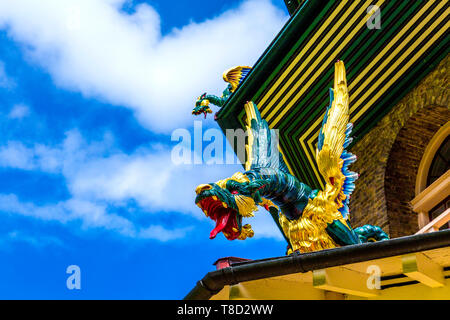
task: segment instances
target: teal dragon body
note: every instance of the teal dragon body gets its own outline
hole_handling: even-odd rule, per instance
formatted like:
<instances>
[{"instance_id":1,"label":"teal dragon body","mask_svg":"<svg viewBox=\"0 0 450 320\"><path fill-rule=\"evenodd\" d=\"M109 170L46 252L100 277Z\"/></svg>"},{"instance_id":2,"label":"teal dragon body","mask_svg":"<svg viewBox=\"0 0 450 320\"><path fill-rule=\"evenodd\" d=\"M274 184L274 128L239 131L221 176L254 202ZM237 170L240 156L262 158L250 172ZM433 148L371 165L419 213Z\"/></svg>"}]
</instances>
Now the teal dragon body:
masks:
<instances>
[{"instance_id":1,"label":"teal dragon body","mask_svg":"<svg viewBox=\"0 0 450 320\"><path fill-rule=\"evenodd\" d=\"M264 207L272 216L289 244L288 251L308 252L341 246L388 239L387 235L380 227L368 225L353 229L348 220L349 215L348 204L350 195L354 189L354 183L358 176L347 167L356 160L355 156L344 149L351 143L351 132L352 126L348 121L348 94L343 63L339 61L336 65L335 88L330 91L330 104L325 115L320 133L316 159L320 171L326 182L325 190L314 190L291 175L278 149L278 140L274 130L270 129L266 121L262 119L257 107L252 101L245 105L248 137L246 171L236 173L231 177L212 183L199 185L196 190L197 195L195 201L207 216L216 222L216 227L210 232L210 238L215 238L221 231L228 240L238 239L242 240L253 236L254 232L249 224L243 225L241 219L251 217L258 206Z\"/></svg>"},{"instance_id":2,"label":"teal dragon body","mask_svg":"<svg viewBox=\"0 0 450 320\"><path fill-rule=\"evenodd\" d=\"M192 114L197 115L204 114L205 119L208 113L212 113L212 111L209 107L210 103L219 107L223 106L230 96L236 89L240 83L244 80L250 71L252 67L244 66L238 66L228 70L224 72L223 77L224 81L229 83L225 89L220 97L212 95L205 93L198 97L193 110L192 109Z\"/></svg>"}]
</instances>

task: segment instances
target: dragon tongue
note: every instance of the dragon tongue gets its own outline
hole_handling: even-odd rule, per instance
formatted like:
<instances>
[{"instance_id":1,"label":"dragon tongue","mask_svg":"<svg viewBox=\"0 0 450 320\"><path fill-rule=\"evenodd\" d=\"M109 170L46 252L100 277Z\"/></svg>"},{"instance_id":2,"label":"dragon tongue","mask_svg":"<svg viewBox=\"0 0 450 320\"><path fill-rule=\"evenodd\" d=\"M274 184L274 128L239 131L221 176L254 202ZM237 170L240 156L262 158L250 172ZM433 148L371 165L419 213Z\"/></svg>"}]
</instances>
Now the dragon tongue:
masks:
<instances>
[{"instance_id":1,"label":"dragon tongue","mask_svg":"<svg viewBox=\"0 0 450 320\"><path fill-rule=\"evenodd\" d=\"M216 223L216 227L211 231L210 235L210 239L214 239L220 231L221 232L226 226L230 215L229 214L225 214L223 215L217 219Z\"/></svg>"}]
</instances>

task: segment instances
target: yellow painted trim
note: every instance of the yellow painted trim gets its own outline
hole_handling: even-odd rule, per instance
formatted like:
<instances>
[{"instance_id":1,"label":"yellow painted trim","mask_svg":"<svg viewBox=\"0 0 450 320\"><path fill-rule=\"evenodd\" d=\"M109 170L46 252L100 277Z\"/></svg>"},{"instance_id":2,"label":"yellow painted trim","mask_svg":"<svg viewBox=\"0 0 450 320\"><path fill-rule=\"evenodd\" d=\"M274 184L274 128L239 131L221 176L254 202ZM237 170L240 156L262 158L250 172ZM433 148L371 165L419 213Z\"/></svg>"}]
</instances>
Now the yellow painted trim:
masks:
<instances>
[{"instance_id":1,"label":"yellow painted trim","mask_svg":"<svg viewBox=\"0 0 450 320\"><path fill-rule=\"evenodd\" d=\"M404 268L402 258L416 254L410 254L348 264L341 266L326 269L328 276L333 276L330 280L336 280L333 284L344 288L350 285L357 286L353 283L355 274L363 279L355 283L364 287L363 280L374 275L367 269L371 266L379 266L382 277L417 271L434 278L437 272L450 265L450 246L446 247L420 252L418 259L416 255L412 266ZM303 273L296 273L269 278L242 282L239 289L239 297L234 292L231 298L244 299L255 299L268 300L275 299L318 300L338 298L343 296L331 295L323 289L313 288L313 271ZM435 299L450 300L450 279L442 279L437 275L437 280L445 286L434 288L422 283L408 284L410 278L398 278L386 280L380 279L381 290L376 290L378 294L367 298L347 293L344 297L349 300L361 299L378 300L413 300L417 299L424 300ZM220 292L210 299L216 300L225 300L230 299L230 286L225 286ZM400 286L384 288L382 287L393 284L405 284ZM441 273L444 277L450 275L450 270ZM243 287L246 291L241 291Z\"/></svg>"},{"instance_id":2,"label":"yellow painted trim","mask_svg":"<svg viewBox=\"0 0 450 320\"><path fill-rule=\"evenodd\" d=\"M395 287L388 288L383 290L379 296L375 297L368 298L368 300L450 300L450 279L446 279L444 287L438 288L432 288L425 285L421 283L411 285ZM347 300L361 300L361 297L351 296L347 296Z\"/></svg>"},{"instance_id":3,"label":"yellow painted trim","mask_svg":"<svg viewBox=\"0 0 450 320\"><path fill-rule=\"evenodd\" d=\"M416 253L402 257L402 265L403 273L412 279L420 282L423 284L432 288L435 288L444 286L444 281L443 268L427 257L421 253Z\"/></svg>"},{"instance_id":4,"label":"yellow painted trim","mask_svg":"<svg viewBox=\"0 0 450 320\"><path fill-rule=\"evenodd\" d=\"M312 67L305 71L304 69L317 51L321 49L338 26L341 26L343 20L354 8L353 4L345 13L341 13L343 7L338 7L323 25L315 35L295 58L266 94L258 103L262 105L267 102L271 95L276 91L276 95L262 111L262 116L266 115L277 99L284 95L281 105L289 99L292 101L280 112L279 107L273 110L266 118L269 122L273 117L277 116L271 124L271 127L275 127L281 119L293 106L294 101L306 90L311 82L315 81L316 77L312 77L300 92L299 91L293 99L291 96L294 91L309 76L311 71L317 65L325 59L331 45L328 45L314 63ZM377 64L394 45L396 45L403 35L408 32L406 39L396 46L395 50L385 59L355 93L350 93L350 98L355 97L370 84L386 65L390 64L397 53L404 48L407 44L436 13L441 9L445 2L441 2L426 18L421 20L419 27L409 30L413 25L426 11L434 2L430 1L419 11L385 48L381 51L370 65L361 72L349 86L349 90L357 85L370 69ZM305 150L307 158L312 168L314 173L322 188L323 184L314 159L310 154L315 154L314 142L317 138L319 134L318 128L321 122L320 117L299 139L302 149ZM428 42L400 72L392 77L387 85L351 119L351 123L357 121L387 89L392 83L398 79L399 75L417 59L442 33L444 28ZM333 32L328 33L314 50L314 54L308 56L298 69L281 88L279 88L282 82L299 62L303 58L307 48L321 35L325 26L330 23L330 19L334 18L339 13L343 14L341 18L333 27ZM372 87L351 107L351 111L355 110L373 91L387 77L392 73L385 73ZM392 70L434 29L430 28L427 32L423 33L419 39L408 49L390 70ZM352 17L352 22L347 24L333 40L333 44L342 40L343 35L349 27L359 16L364 11L360 10ZM341 43L340 47L346 44L357 31L361 27L363 27L367 19L363 19L348 37ZM305 72L300 79L286 95L285 92L295 79L301 72ZM434 27L448 15L448 9L433 25ZM322 69L327 66L325 61L317 74L321 73ZM307 136L316 130L311 138L305 141ZM335 58L331 56L328 62L332 61ZM384 2L380 1L376 4L379 6ZM286 162L290 171L292 171L287 161Z\"/></svg>"},{"instance_id":5,"label":"yellow painted trim","mask_svg":"<svg viewBox=\"0 0 450 320\"><path fill-rule=\"evenodd\" d=\"M426 45L411 59L409 61L399 72L395 74L387 84L363 107L351 120L352 123L356 122L372 105L378 98L384 94L386 90L390 88L393 83L399 78L401 74L413 64L434 42L438 38L447 30L450 28L450 23L447 23L445 27L431 39L431 41ZM317 132L308 140L308 146L310 150L314 153L314 147L311 143L319 136L319 131L315 131ZM363 99L361 98L356 105L355 105L350 109L353 109L362 103ZM374 86L374 88L377 86L378 82L382 81L385 77L383 76ZM447 16L441 16L441 22ZM373 88L367 91L369 92L366 95L373 91Z\"/></svg>"},{"instance_id":6,"label":"yellow painted trim","mask_svg":"<svg viewBox=\"0 0 450 320\"><path fill-rule=\"evenodd\" d=\"M339 267L332 268L313 271L313 287L335 292L354 295L362 297L372 297L376 296L380 293L378 289L368 289L367 282L370 275Z\"/></svg>"},{"instance_id":7,"label":"yellow painted trim","mask_svg":"<svg viewBox=\"0 0 450 320\"><path fill-rule=\"evenodd\" d=\"M351 122L356 122L373 104L379 97L383 95L388 88L403 74L405 70L409 68L423 53L425 51L447 30L450 25L448 22L445 27L440 30L427 44L422 47L420 51L415 54L413 58L408 61L399 72L392 76L392 73L384 73L375 84L371 85L364 95L351 107L351 111L355 110L378 86L380 84L389 76L391 76L390 81L386 84L383 87L356 115L352 117ZM381 71L386 64L392 60L395 55L400 49L404 47L411 37L415 35L420 29L418 26L405 40L388 58L381 66L376 69L373 73L361 86L355 93L351 93L350 100L369 85L371 80ZM394 70L400 62L404 61L414 48L418 46L422 40L428 36L433 29L431 27L417 39L414 44L410 46L390 69L390 70ZM314 153L314 149L312 142L319 136L319 130L317 127L321 121L318 119L311 128L317 130L307 143L310 151ZM437 25L449 15L450 9L445 11L433 25L433 26ZM421 22L420 26L422 26L432 18L434 11L441 8L444 3L434 9L426 19ZM310 132L303 134L301 139L309 135ZM366 71L370 69L366 67ZM355 82L351 82L353 86Z\"/></svg>"},{"instance_id":8,"label":"yellow painted trim","mask_svg":"<svg viewBox=\"0 0 450 320\"><path fill-rule=\"evenodd\" d=\"M320 175L318 171L317 165L315 159L314 160L312 159L311 158L308 152L305 152L306 155L309 161L317 179L322 189L324 189L324 186ZM303 150L307 151L307 148L302 139L299 139L301 145ZM314 155L314 152L313 153Z\"/></svg>"},{"instance_id":9,"label":"yellow painted trim","mask_svg":"<svg viewBox=\"0 0 450 320\"><path fill-rule=\"evenodd\" d=\"M449 22L438 32L415 54L413 58L409 59L407 63L397 72L391 77L389 82L384 85L382 89L378 90L378 93L368 102L365 105L354 117L354 121L358 120L361 116L378 98L384 94L387 89L391 87L394 82L414 63L415 63L418 58L445 32L450 28L450 22ZM397 63L390 69L393 70L396 66L410 54L414 46L418 46L434 29L430 28L420 36L414 44L406 50L404 54L399 58ZM371 92L375 90L389 74L385 73L378 80L365 94L365 95L358 100L353 107L356 109L359 105L363 103L364 99L369 96ZM450 13L450 9L448 9L437 19L433 25L434 26L438 24L448 17Z\"/></svg>"},{"instance_id":10,"label":"yellow painted trim","mask_svg":"<svg viewBox=\"0 0 450 320\"><path fill-rule=\"evenodd\" d=\"M432 4L431 2L425 5L414 17L407 25L383 50L365 71L362 72L349 86L350 89L357 84L373 65L379 61L392 46L396 44L403 34L409 31L409 29L422 15ZM317 130L317 128L321 122L320 117L308 130L300 139L300 143L304 151L310 150L313 155L314 153L314 147L311 141L316 140L319 132L315 132L311 139L305 143L304 140L313 130ZM302 54L299 54L287 70L282 75L268 93L260 103L266 101L265 99L269 97L278 86L277 83L282 81L292 69L295 64L300 60ZM406 45L409 40L417 33L420 28L416 28L396 49L394 53L390 55L388 59L379 67L375 73L379 73L381 68L392 59L395 54ZM321 182L320 176L315 164L314 159L313 160L307 151L306 153L307 157L319 182ZM276 126L276 125L284 114L291 108L291 103L279 114L277 119L272 122L270 126ZM282 94L293 80L297 74L296 74L290 78L285 87L280 90L277 94L277 97ZM427 22L432 14L436 12L442 5L441 3L428 17L420 24L422 25ZM267 118L268 121L275 113L279 111L277 107ZM359 118L362 112L360 112L350 121L354 122ZM263 116L267 112L268 108L266 107L262 112ZM351 107L351 110L356 110L357 105ZM364 112L371 106L365 105ZM289 93L283 98L286 99L290 98ZM300 67L296 72L301 72L303 67ZM321 60L322 56L317 59L316 64ZM350 99L355 96L352 92L350 95ZM364 20L360 24L362 27ZM277 101L275 97L272 101ZM309 73L302 76L306 77ZM299 81L300 84L303 81ZM305 88L309 86L306 85Z\"/></svg>"},{"instance_id":11,"label":"yellow painted trim","mask_svg":"<svg viewBox=\"0 0 450 320\"><path fill-rule=\"evenodd\" d=\"M425 150L420 163L416 179L416 185L415 192L417 197L424 189L425 191L428 175L429 170L432 161L437 151L444 141L450 134L450 120L442 127L437 131L428 144Z\"/></svg>"},{"instance_id":12,"label":"yellow painted trim","mask_svg":"<svg viewBox=\"0 0 450 320\"><path fill-rule=\"evenodd\" d=\"M217 295L212 296L210 300L229 300L230 298L230 286L228 285L226 285L221 291L216 294Z\"/></svg>"},{"instance_id":13,"label":"yellow painted trim","mask_svg":"<svg viewBox=\"0 0 450 320\"><path fill-rule=\"evenodd\" d=\"M309 159L318 180L321 181L319 173L316 167L317 167L316 162L311 160L307 151L309 145L309 141L306 142L308 145L308 147L305 143L305 140L307 136L313 129L316 129L319 124L322 123L324 115L320 117L319 117L313 125L301 136L299 140L302 147ZM320 131L319 127L318 130L313 136L314 139L317 139ZM315 149L310 149L313 155L314 153L315 155Z\"/></svg>"},{"instance_id":14,"label":"yellow painted trim","mask_svg":"<svg viewBox=\"0 0 450 320\"><path fill-rule=\"evenodd\" d=\"M236 285L231 286L229 292L229 300L290 300L294 299L299 300L325 300L325 293L323 290L312 287L311 284L297 281L293 281L276 278L268 278L266 279L256 280L247 282L243 282Z\"/></svg>"},{"instance_id":15,"label":"yellow painted trim","mask_svg":"<svg viewBox=\"0 0 450 320\"><path fill-rule=\"evenodd\" d=\"M306 52L323 32L326 28L333 20L335 17L344 7L347 4L348 0L345 0L340 3L336 9L328 18L314 35L308 42L301 51L290 64L289 66L282 74L275 83L266 94L258 103L261 107L279 86L284 79L292 70L296 66L300 60L304 56ZM266 108L262 112L262 117L268 112L268 108ZM319 46L323 45L324 41L322 41Z\"/></svg>"},{"instance_id":16,"label":"yellow painted trim","mask_svg":"<svg viewBox=\"0 0 450 320\"><path fill-rule=\"evenodd\" d=\"M367 8L371 1L367 1L363 7L354 15L350 22L346 24L339 34L326 48L316 60L313 66L307 70L301 80L291 88L290 92L294 92L300 85L303 81L315 67L318 63L322 62L322 65L314 75L310 77L306 85L291 99L289 92L283 99L290 99L290 103L280 112L275 110L267 117L268 121L277 114L279 115L273 121L275 126L281 119L293 106L295 102L310 86L316 79L318 75L334 61L339 57L329 53L334 44L340 40L347 30L359 17ZM368 19L372 14L368 12L364 17L347 37L340 44L338 48L333 51L339 52L353 39L355 34L363 27L365 27ZM376 5L379 7L384 3L384 0L379 0ZM327 55L329 56L326 60L322 61Z\"/></svg>"},{"instance_id":17,"label":"yellow painted trim","mask_svg":"<svg viewBox=\"0 0 450 320\"><path fill-rule=\"evenodd\" d=\"M336 42L341 39L343 33L345 33L348 29L364 11L371 2L367 1L366 6L363 6L346 26L341 31L337 37L327 47L316 60L313 66L309 68L298 82L293 86L280 103L280 107L288 98L292 101L280 112L279 108L274 109L272 113L267 118L268 122L278 112L278 117L273 121L271 125L275 126L281 119L292 107L297 98L304 93L311 83L313 83L317 77L336 57L331 55L327 60L323 62L321 68L316 72L315 76L311 77L307 84L298 92L294 98L290 98L292 91L293 93L315 67L318 63L322 61ZM337 51L341 50L353 37L366 23L371 14L368 13L345 39L336 50ZM315 129L322 120L319 118L301 137L299 140L303 150L307 151L307 147L304 142L306 136ZM314 161L311 157L308 152L305 152L318 181L323 189L324 187ZM278 94L284 92L286 85L288 86L293 80L299 72L303 71L302 65ZM376 5L380 7L385 0L380 0ZM272 101L273 102L277 101L275 97ZM338 22L335 26L341 25ZM268 110L268 106L264 110ZM311 151L314 155L314 150ZM354 9L352 7L348 9Z\"/></svg>"},{"instance_id":18,"label":"yellow painted trim","mask_svg":"<svg viewBox=\"0 0 450 320\"><path fill-rule=\"evenodd\" d=\"M323 35L323 32L326 28L332 22L335 17L342 9L348 1L342 1L339 6L320 28L315 34L313 38L308 42L290 65L288 69L284 71L275 84L259 103L263 105L283 80L305 55L308 49L310 49L319 36L323 36L322 41L316 46L311 54L307 56L305 60L303 60L301 65L297 70L288 80L284 86L279 90L278 90L276 95L265 108L262 115L264 116L277 99L282 96L287 89L294 80L303 70L313 57L321 50L324 45L331 46L327 43L329 39L350 14L358 3L356 1L348 8L346 12L342 14L338 22L334 25L330 31ZM310 72L314 67L313 65L301 78L300 83ZM337 38L341 37L342 33L341 31ZM321 58L318 58L315 64L316 65ZM267 118L269 119L273 116L272 114ZM283 99L281 103L282 104L285 99ZM325 51L330 50L325 48ZM294 86L295 89L298 86ZM288 92L287 96L289 96Z\"/></svg>"},{"instance_id":19,"label":"yellow painted trim","mask_svg":"<svg viewBox=\"0 0 450 320\"><path fill-rule=\"evenodd\" d=\"M356 86L359 82L384 56L403 36L413 25L428 9L432 5L437 1L429 1L424 6L406 25L372 61L352 82L349 86L349 90ZM423 26L429 19L425 19L418 27L413 30L403 42L399 44L393 52L394 54L385 59L384 60L381 66L383 67L392 60L392 57L396 55L412 38ZM371 79L381 71L379 67L375 72L371 73ZM361 89L355 92L355 97L362 90L363 86L361 86ZM434 14L437 10L435 9L430 15Z\"/></svg>"}]
</instances>

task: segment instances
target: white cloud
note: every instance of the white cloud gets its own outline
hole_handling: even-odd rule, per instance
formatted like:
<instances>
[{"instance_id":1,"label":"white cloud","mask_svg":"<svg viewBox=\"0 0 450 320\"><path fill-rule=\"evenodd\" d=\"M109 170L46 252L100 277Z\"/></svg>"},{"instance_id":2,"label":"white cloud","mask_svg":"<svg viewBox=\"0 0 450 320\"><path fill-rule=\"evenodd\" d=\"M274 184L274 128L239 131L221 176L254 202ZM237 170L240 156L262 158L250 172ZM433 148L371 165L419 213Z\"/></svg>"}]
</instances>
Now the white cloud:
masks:
<instances>
[{"instance_id":1,"label":"white cloud","mask_svg":"<svg viewBox=\"0 0 450 320\"><path fill-rule=\"evenodd\" d=\"M19 141L10 141L5 145L0 147L0 167L5 167L26 170L38 170L49 173L57 173L60 171L63 164L62 160L64 155L62 149L50 148L44 145L37 144L32 147L28 147Z\"/></svg>"},{"instance_id":2,"label":"white cloud","mask_svg":"<svg viewBox=\"0 0 450 320\"><path fill-rule=\"evenodd\" d=\"M159 225L154 225L141 230L140 231L138 237L144 239L155 239L161 241L165 241L179 239L184 238L188 232L192 230L192 227L180 228L172 230L169 230Z\"/></svg>"},{"instance_id":3,"label":"white cloud","mask_svg":"<svg viewBox=\"0 0 450 320\"><path fill-rule=\"evenodd\" d=\"M195 187L202 183L216 181L243 168L238 164L223 166L177 165L172 162L170 148L160 145L152 145L138 149L135 153L127 154L115 149L108 140L87 143L76 130L67 132L65 141L58 146L50 147L39 144L27 146L17 141L11 141L0 147L0 167L13 168L32 171L36 170L56 174L63 174L72 195L78 199L86 199L92 201L107 201L119 204L131 199L136 201L142 207L151 212L160 212L177 211L199 215L198 207L193 203Z\"/></svg>"},{"instance_id":4,"label":"white cloud","mask_svg":"<svg viewBox=\"0 0 450 320\"><path fill-rule=\"evenodd\" d=\"M13 1L0 1L0 28L6 28L12 38L24 44L29 57L48 70L58 85L68 89L82 92L86 97L96 97L113 104L126 106L134 110L140 122L153 131L168 132L191 121L191 111L195 97L206 90L217 94L226 86L221 80L221 73L233 65L252 65L266 48L287 19L287 15L268 0L246 0L236 9L229 10L220 15L198 23L193 22L166 35L161 35L159 14L150 6L146 4L136 5L136 12L130 15L120 10L125 0L17 0Z\"/></svg>"},{"instance_id":5,"label":"white cloud","mask_svg":"<svg viewBox=\"0 0 450 320\"><path fill-rule=\"evenodd\" d=\"M10 249L11 244L16 243L26 243L34 247L39 248L45 248L49 246L56 246L60 247L64 246L63 242L59 239L55 237L51 236L47 236L30 234L24 232L20 230L15 230L3 235L0 235L0 248L4 250Z\"/></svg>"},{"instance_id":6,"label":"white cloud","mask_svg":"<svg viewBox=\"0 0 450 320\"><path fill-rule=\"evenodd\" d=\"M0 147L0 166L20 169L31 170L35 167L33 160L34 155L32 150L28 148L19 142L13 141L4 146Z\"/></svg>"},{"instance_id":7,"label":"white cloud","mask_svg":"<svg viewBox=\"0 0 450 320\"><path fill-rule=\"evenodd\" d=\"M92 159L74 168L69 168L65 172L71 192L78 197L93 199L99 199L107 201L121 202L130 199L136 200L140 206L152 212L162 212L175 211L193 214L195 217L202 214L194 203L195 193L195 187L201 183L214 181L243 168L237 165L228 167L208 166L176 165L172 163L169 150L163 150L156 152L152 148L130 155L120 153L103 158Z\"/></svg>"},{"instance_id":8,"label":"white cloud","mask_svg":"<svg viewBox=\"0 0 450 320\"><path fill-rule=\"evenodd\" d=\"M261 207L259 207L259 211L255 212L255 217L250 219L244 219L243 224L249 223L252 227L255 233L255 239L264 238L273 238L279 240L284 240L284 239L276 224L268 211Z\"/></svg>"},{"instance_id":9,"label":"white cloud","mask_svg":"<svg viewBox=\"0 0 450 320\"><path fill-rule=\"evenodd\" d=\"M152 131L165 133L192 123L191 111L195 98L205 91L219 95L225 86L220 74L233 65L252 65L267 47L288 17L268 0L246 0L238 7L201 22L193 22L162 36L160 29L160 16L151 6L141 3L131 15L120 10L126 0L26 0L0 1L0 29L6 29L10 37L23 45L26 57L49 72L57 86L79 92L85 96L132 109L141 123ZM168 212L180 212L204 219L203 213L194 205L195 188L198 184L215 181L231 175L237 170L242 170L241 166L189 166L172 164L168 147L151 145L130 154L114 149L114 141L106 138L102 141L87 143L77 131L70 131L61 145L51 147L37 144L32 146L12 141L0 148L0 166L28 170L38 170L54 174L62 174L66 180L72 199L57 204L40 206L20 201L16 195L0 194L0 211L65 223L81 219L84 227L104 227L132 237L157 239L164 241L185 237L191 227L169 229L157 224L143 226L108 210L108 206L123 206L130 199L151 214L164 214ZM279 237L279 233L266 211L262 210L256 218L248 221L254 226L256 236ZM9 114L17 118L27 115L25 108ZM0 61L0 86L7 77Z\"/></svg>"},{"instance_id":10,"label":"white cloud","mask_svg":"<svg viewBox=\"0 0 450 320\"><path fill-rule=\"evenodd\" d=\"M182 238L193 228L191 227L168 229L160 225L140 226L121 216L107 211L104 205L75 198L52 205L43 205L39 206L28 202L21 202L15 194L0 194L0 211L39 219L46 221L56 221L65 224L72 222L81 221L83 229L100 228L115 231L124 236L139 239L152 239L162 241L167 241ZM31 242L29 237L20 237L21 240Z\"/></svg>"},{"instance_id":11,"label":"white cloud","mask_svg":"<svg viewBox=\"0 0 450 320\"><path fill-rule=\"evenodd\" d=\"M23 104L15 104L9 113L8 116L10 119L21 119L28 116L30 114L30 110L28 106Z\"/></svg>"},{"instance_id":12,"label":"white cloud","mask_svg":"<svg viewBox=\"0 0 450 320\"><path fill-rule=\"evenodd\" d=\"M242 171L242 167L236 164L223 166L211 165L175 165L171 160L171 151L160 145L141 148L129 155L113 148L109 135L104 141L87 143L77 130L67 132L65 140L58 146L52 147L37 145L28 147L19 142L10 142L5 146L0 148L0 166L28 170L35 170L64 175L72 199L55 204L41 206L21 202L16 195L0 195L0 211L13 213L45 220L66 223L79 219L85 228L100 227L116 231L123 235L137 238L166 240L182 238L193 228L189 226L182 228L168 229L160 225L141 226L107 209L108 205L117 208L126 206L129 200L133 200L145 213L162 215L171 212L187 214L197 219L206 219L201 211L194 203L196 186L202 183L213 182L232 175L235 171ZM253 225L257 237L271 237L281 239L280 234L270 216L265 210L260 210L254 218L244 221Z\"/></svg>"}]
</instances>

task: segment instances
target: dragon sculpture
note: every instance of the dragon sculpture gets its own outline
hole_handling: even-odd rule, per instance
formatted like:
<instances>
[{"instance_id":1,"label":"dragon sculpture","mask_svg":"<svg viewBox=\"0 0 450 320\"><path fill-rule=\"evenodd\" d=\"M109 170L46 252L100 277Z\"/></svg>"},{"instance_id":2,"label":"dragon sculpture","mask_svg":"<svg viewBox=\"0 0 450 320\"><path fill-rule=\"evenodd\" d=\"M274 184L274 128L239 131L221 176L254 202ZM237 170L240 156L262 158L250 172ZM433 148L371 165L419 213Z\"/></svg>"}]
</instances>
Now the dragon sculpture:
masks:
<instances>
[{"instance_id":1,"label":"dragon sculpture","mask_svg":"<svg viewBox=\"0 0 450 320\"><path fill-rule=\"evenodd\" d=\"M348 169L349 165L356 161L356 156L345 150L352 140L351 135L352 125L349 121L349 98L344 64L339 60L335 65L334 89L330 89L330 103L327 108L319 135L316 156L318 168L326 183L324 190L314 190L290 174L279 151L276 137L260 114L256 105L252 102L246 102L246 107L248 143L246 147L247 157L244 173L235 173L232 177L212 183L199 185L196 189L195 203L201 208L206 216L215 221L215 227L209 235L212 240L221 231L228 240L238 239L243 240L253 236L254 232L249 224L242 225L242 219L252 217L259 206L264 207L275 219L289 244L287 253L298 252L309 252L348 245L389 239L387 235L380 227L369 225L353 229L349 222L349 211L348 207L350 196L355 187L354 183L358 175Z\"/></svg>"},{"instance_id":2,"label":"dragon sculpture","mask_svg":"<svg viewBox=\"0 0 450 320\"><path fill-rule=\"evenodd\" d=\"M209 106L210 103L219 107L223 106L229 97L237 88L239 84L243 81L250 71L252 67L244 66L237 66L227 70L223 73L223 77L224 81L228 83L227 87L223 92L221 97L213 95L209 95L205 93L198 97L193 110L191 114L197 115L204 114L206 119L207 114L212 112Z\"/></svg>"}]
</instances>

